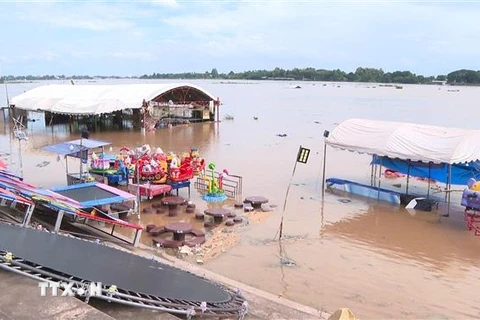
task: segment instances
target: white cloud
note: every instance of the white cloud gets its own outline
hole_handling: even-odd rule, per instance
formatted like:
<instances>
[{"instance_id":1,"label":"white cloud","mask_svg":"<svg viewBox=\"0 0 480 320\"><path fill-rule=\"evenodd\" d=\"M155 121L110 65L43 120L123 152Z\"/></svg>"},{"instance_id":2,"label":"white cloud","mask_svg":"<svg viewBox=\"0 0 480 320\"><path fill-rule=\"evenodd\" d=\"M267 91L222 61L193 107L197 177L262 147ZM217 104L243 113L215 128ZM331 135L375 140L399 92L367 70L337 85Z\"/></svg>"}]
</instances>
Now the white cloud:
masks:
<instances>
[{"instance_id":1,"label":"white cloud","mask_svg":"<svg viewBox=\"0 0 480 320\"><path fill-rule=\"evenodd\" d=\"M115 52L111 54L111 56L115 58L128 59L136 59L150 61L155 60L155 56L152 54L148 52ZM110 54L107 54L108 57Z\"/></svg>"},{"instance_id":2,"label":"white cloud","mask_svg":"<svg viewBox=\"0 0 480 320\"><path fill-rule=\"evenodd\" d=\"M13 61L12 60L11 58L6 56L0 55L0 62L8 63Z\"/></svg>"},{"instance_id":3,"label":"white cloud","mask_svg":"<svg viewBox=\"0 0 480 320\"><path fill-rule=\"evenodd\" d=\"M36 3L23 6L21 11L18 12L18 18L24 22L33 22L48 25L52 27L59 28L84 29L94 31L104 31L125 30L130 29L136 26L136 16L127 10L122 10L122 8L100 3L79 2L71 3L67 6L63 3L48 2L50 3Z\"/></svg>"},{"instance_id":4,"label":"white cloud","mask_svg":"<svg viewBox=\"0 0 480 320\"><path fill-rule=\"evenodd\" d=\"M178 8L179 6L178 2L175 0L152 0L152 3L156 5L172 8Z\"/></svg>"},{"instance_id":5,"label":"white cloud","mask_svg":"<svg viewBox=\"0 0 480 320\"><path fill-rule=\"evenodd\" d=\"M45 21L48 22L57 27L84 29L99 31L124 30L134 27L135 24L133 22L126 20L110 20L102 18L89 17L84 19L78 19L78 17L74 17L64 16L52 20L47 18Z\"/></svg>"}]
</instances>

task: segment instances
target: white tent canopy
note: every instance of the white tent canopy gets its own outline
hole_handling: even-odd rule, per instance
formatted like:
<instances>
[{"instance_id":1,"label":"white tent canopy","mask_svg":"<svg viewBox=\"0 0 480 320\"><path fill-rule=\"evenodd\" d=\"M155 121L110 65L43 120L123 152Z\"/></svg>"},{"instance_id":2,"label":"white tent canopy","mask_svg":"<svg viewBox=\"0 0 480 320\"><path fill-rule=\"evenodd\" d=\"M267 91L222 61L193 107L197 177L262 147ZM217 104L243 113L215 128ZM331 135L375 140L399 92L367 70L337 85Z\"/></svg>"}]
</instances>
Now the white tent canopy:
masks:
<instances>
[{"instance_id":1,"label":"white tent canopy","mask_svg":"<svg viewBox=\"0 0 480 320\"><path fill-rule=\"evenodd\" d=\"M417 124L359 119L350 119L339 124L329 135L326 139L326 144L330 146L356 152L402 159L407 160L450 164L472 162L480 159L480 130L471 130L423 125Z\"/></svg>"},{"instance_id":2,"label":"white tent canopy","mask_svg":"<svg viewBox=\"0 0 480 320\"><path fill-rule=\"evenodd\" d=\"M14 97L10 100L10 104L19 109L33 111L48 111L54 113L85 115L103 114L126 109L140 109L144 100L148 102L169 91L185 87L199 91L204 95L206 100L215 100L215 97L201 88L192 84L180 83L174 83L172 84L136 84L114 85L47 85L38 87Z\"/></svg>"}]
</instances>

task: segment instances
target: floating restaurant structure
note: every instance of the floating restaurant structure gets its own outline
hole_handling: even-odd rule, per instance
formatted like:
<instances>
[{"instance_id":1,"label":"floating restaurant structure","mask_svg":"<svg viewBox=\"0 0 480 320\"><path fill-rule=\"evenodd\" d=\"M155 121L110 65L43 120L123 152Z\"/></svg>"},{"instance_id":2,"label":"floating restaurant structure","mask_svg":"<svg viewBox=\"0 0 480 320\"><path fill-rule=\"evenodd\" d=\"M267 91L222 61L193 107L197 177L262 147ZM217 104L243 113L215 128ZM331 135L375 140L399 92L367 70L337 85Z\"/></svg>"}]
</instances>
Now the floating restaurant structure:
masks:
<instances>
[{"instance_id":1,"label":"floating restaurant structure","mask_svg":"<svg viewBox=\"0 0 480 320\"><path fill-rule=\"evenodd\" d=\"M205 90L196 85L185 83L175 83L171 84L133 84L111 85L48 85L37 87L10 99L10 106L15 116L22 111L45 111L46 123L53 123L59 120L66 120L70 121L74 118L78 119L87 116L88 130L94 130L109 118L121 124L123 119L130 118L133 127L150 129L184 123L208 121L219 121L219 112L220 100Z\"/></svg>"}]
</instances>

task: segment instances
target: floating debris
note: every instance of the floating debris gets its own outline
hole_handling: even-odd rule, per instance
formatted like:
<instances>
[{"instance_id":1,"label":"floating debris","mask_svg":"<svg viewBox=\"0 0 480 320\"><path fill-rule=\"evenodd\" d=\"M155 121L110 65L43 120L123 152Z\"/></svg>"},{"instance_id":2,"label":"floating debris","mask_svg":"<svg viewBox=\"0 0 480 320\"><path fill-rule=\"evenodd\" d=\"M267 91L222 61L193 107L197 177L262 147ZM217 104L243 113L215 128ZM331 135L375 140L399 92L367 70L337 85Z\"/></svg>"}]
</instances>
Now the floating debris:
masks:
<instances>
[{"instance_id":1,"label":"floating debris","mask_svg":"<svg viewBox=\"0 0 480 320\"><path fill-rule=\"evenodd\" d=\"M295 267L299 265L294 261L291 259L283 257L280 258L280 263L282 266L293 267Z\"/></svg>"},{"instance_id":2,"label":"floating debris","mask_svg":"<svg viewBox=\"0 0 480 320\"><path fill-rule=\"evenodd\" d=\"M192 254L192 248L188 247L190 246L182 245L184 246L180 247L179 253L181 254L188 255Z\"/></svg>"},{"instance_id":3,"label":"floating debris","mask_svg":"<svg viewBox=\"0 0 480 320\"><path fill-rule=\"evenodd\" d=\"M272 208L269 204L265 203L263 204L261 204L261 209L263 212L267 212L272 211Z\"/></svg>"},{"instance_id":4,"label":"floating debris","mask_svg":"<svg viewBox=\"0 0 480 320\"><path fill-rule=\"evenodd\" d=\"M242 223L243 222L243 218L241 217L237 217L233 218L233 221L236 223Z\"/></svg>"},{"instance_id":5,"label":"floating debris","mask_svg":"<svg viewBox=\"0 0 480 320\"><path fill-rule=\"evenodd\" d=\"M36 165L38 167L44 167L50 164L50 162L48 161L44 161Z\"/></svg>"},{"instance_id":6,"label":"floating debris","mask_svg":"<svg viewBox=\"0 0 480 320\"><path fill-rule=\"evenodd\" d=\"M254 208L250 205L244 207L244 212L250 212L254 211Z\"/></svg>"}]
</instances>

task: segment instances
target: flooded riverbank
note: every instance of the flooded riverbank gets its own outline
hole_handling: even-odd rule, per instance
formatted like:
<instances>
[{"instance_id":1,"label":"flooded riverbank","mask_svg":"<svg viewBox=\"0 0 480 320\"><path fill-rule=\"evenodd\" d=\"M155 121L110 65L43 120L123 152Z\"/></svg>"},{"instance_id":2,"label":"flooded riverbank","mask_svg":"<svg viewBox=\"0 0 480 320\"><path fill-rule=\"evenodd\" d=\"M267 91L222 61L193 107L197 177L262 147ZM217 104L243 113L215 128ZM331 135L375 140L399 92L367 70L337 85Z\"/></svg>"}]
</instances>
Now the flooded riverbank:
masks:
<instances>
[{"instance_id":1,"label":"flooded riverbank","mask_svg":"<svg viewBox=\"0 0 480 320\"><path fill-rule=\"evenodd\" d=\"M228 113L234 120L178 126L153 132L91 132L91 138L112 141L114 153L123 146L134 147L145 143L181 153L195 145L206 160L243 177L243 196L260 195L267 197L277 208L271 212L261 212L244 215L249 223L235 226L232 232L213 232L210 244L210 253L204 257L205 267L226 276L315 308L332 311L340 307L349 307L361 318L375 319L386 318L435 319L480 317L480 310L476 306L477 299L472 290L480 283L480 239L466 230L458 200L449 218L439 219L437 212L420 212L414 215L400 208L359 198L352 198L326 193L322 200L321 192L323 149L323 130L333 130L335 124L352 117L410 122L455 127L476 128L475 119L465 116L473 111L480 88L462 87L459 92L450 92L442 86L403 86L403 90L362 84L336 84L304 83L301 89L292 89L287 82L262 82L236 85L198 80L199 85L221 98L221 118ZM77 138L79 133L71 134L66 126L45 127L41 121L28 123L27 133L30 139L22 144L24 176L28 182L48 187L65 183L65 162L57 160L57 156L40 150L45 145ZM370 181L369 157L328 148L327 177L338 177L361 181ZM283 227L285 238L281 247L273 240L278 233L287 186L290 180L297 150L300 144L313 150L308 163L298 165L287 201ZM10 147L9 128L3 125L0 129L0 152L15 171L19 165L17 140ZM166 215L142 214L142 224L162 224L170 220ZM191 198L201 213L207 206L193 187ZM182 213L178 218L201 225L191 214ZM12 85L9 92L18 92L27 88ZM150 244L149 236L143 235L143 242ZM385 187L391 187L395 182L386 181ZM180 195L187 196L182 188Z\"/></svg>"}]
</instances>

